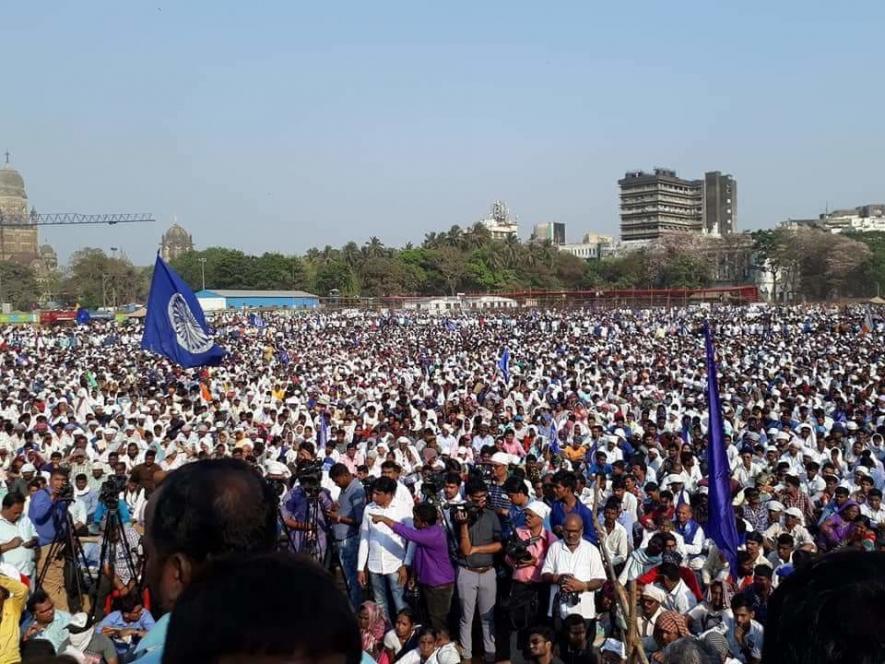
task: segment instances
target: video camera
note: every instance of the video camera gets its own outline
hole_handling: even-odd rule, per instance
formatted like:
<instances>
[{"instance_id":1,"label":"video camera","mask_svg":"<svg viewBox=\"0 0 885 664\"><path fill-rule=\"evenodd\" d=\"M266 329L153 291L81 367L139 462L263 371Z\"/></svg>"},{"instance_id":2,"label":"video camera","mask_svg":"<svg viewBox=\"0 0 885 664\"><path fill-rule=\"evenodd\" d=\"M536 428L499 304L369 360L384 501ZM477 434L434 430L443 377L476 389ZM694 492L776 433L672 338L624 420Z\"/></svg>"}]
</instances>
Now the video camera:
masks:
<instances>
[{"instance_id":1,"label":"video camera","mask_svg":"<svg viewBox=\"0 0 885 664\"><path fill-rule=\"evenodd\" d=\"M60 502L73 502L75 498L74 495L74 487L70 482L66 481L59 491L57 499Z\"/></svg>"},{"instance_id":2,"label":"video camera","mask_svg":"<svg viewBox=\"0 0 885 664\"><path fill-rule=\"evenodd\" d=\"M99 492L99 501L109 510L117 510L118 504L120 493L124 490L127 478L115 475L108 478L101 486Z\"/></svg>"},{"instance_id":3,"label":"video camera","mask_svg":"<svg viewBox=\"0 0 885 664\"><path fill-rule=\"evenodd\" d=\"M510 539L505 544L504 550L507 556L517 564L522 563L531 562L533 557L528 548L531 544L533 540L524 540L514 533Z\"/></svg>"},{"instance_id":4,"label":"video camera","mask_svg":"<svg viewBox=\"0 0 885 664\"><path fill-rule=\"evenodd\" d=\"M452 522L458 524L466 520L467 524L472 524L477 520L483 510L472 503L468 502L451 506L450 510L450 514Z\"/></svg>"},{"instance_id":5,"label":"video camera","mask_svg":"<svg viewBox=\"0 0 885 664\"><path fill-rule=\"evenodd\" d=\"M323 462L316 460L303 461L298 464L296 468L295 476L300 486L306 495L311 498L317 497L320 493L323 467Z\"/></svg>"},{"instance_id":6,"label":"video camera","mask_svg":"<svg viewBox=\"0 0 885 664\"><path fill-rule=\"evenodd\" d=\"M437 500L445 485L445 471L440 471L429 474L422 479L421 492L425 500L430 501Z\"/></svg>"}]
</instances>

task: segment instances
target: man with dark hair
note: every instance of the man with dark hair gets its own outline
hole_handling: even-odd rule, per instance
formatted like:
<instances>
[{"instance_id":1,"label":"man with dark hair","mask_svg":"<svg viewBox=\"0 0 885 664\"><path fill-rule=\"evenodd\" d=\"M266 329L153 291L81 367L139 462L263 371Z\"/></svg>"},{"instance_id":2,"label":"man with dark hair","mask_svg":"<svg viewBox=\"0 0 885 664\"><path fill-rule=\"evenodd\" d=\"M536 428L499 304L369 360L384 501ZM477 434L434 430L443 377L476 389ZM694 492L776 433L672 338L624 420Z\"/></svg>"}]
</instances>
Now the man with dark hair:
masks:
<instances>
[{"instance_id":1,"label":"man with dark hair","mask_svg":"<svg viewBox=\"0 0 885 664\"><path fill-rule=\"evenodd\" d=\"M885 660L885 552L846 551L822 556L807 564L796 566L795 571L782 581L769 602L763 654L763 661L781 664L878 664ZM795 561L801 551L793 555Z\"/></svg>"},{"instance_id":2,"label":"man with dark hair","mask_svg":"<svg viewBox=\"0 0 885 664\"><path fill-rule=\"evenodd\" d=\"M473 478L467 482L466 492L471 505L472 515L465 510L458 510L453 518L457 542L459 547L457 584L460 607L460 638L463 659L469 660L473 657L472 640L473 619L475 611L479 609L485 662L495 662L495 643L493 619L497 588L494 564L494 556L502 550L502 536L500 520L488 505L488 488L481 479Z\"/></svg>"},{"instance_id":3,"label":"man with dark hair","mask_svg":"<svg viewBox=\"0 0 885 664\"><path fill-rule=\"evenodd\" d=\"M746 664L760 664L763 645L763 627L755 618L752 605L746 596L739 594L733 597L731 601L731 612L725 614L723 622L720 627L726 638L731 656ZM782 660L768 660L780 664Z\"/></svg>"},{"instance_id":4,"label":"man with dark hair","mask_svg":"<svg viewBox=\"0 0 885 664\"><path fill-rule=\"evenodd\" d=\"M34 550L37 544L37 535L30 521L23 513L25 499L20 493L10 493L3 497L0 513L0 553L3 561L15 567L22 576L29 578L34 577L35 567L35 557Z\"/></svg>"},{"instance_id":5,"label":"man with dark hair","mask_svg":"<svg viewBox=\"0 0 885 664\"><path fill-rule=\"evenodd\" d=\"M252 554L273 551L277 541L277 498L269 484L262 481L245 462L232 459L198 461L184 466L170 473L152 495L146 510L145 532L143 542L146 559L145 578L151 591L154 612L169 611L186 588L197 579L209 563L230 554ZM151 664L161 661L169 614L161 617L136 649L141 664Z\"/></svg>"},{"instance_id":6,"label":"man with dark hair","mask_svg":"<svg viewBox=\"0 0 885 664\"><path fill-rule=\"evenodd\" d=\"M551 528L556 535L561 537L563 532L563 525L565 518L568 514L575 513L580 517L583 523L583 538L594 544L598 542L593 514L589 508L579 501L575 493L578 484L574 472L561 470L553 475L553 489L556 500L552 506L550 520Z\"/></svg>"},{"instance_id":7,"label":"man with dark hair","mask_svg":"<svg viewBox=\"0 0 885 664\"><path fill-rule=\"evenodd\" d=\"M561 660L554 655L555 637L553 630L546 626L537 626L529 630L528 635L528 655L527 659L534 664L562 664Z\"/></svg>"},{"instance_id":8,"label":"man with dark hair","mask_svg":"<svg viewBox=\"0 0 885 664\"><path fill-rule=\"evenodd\" d=\"M66 518L69 502L59 500L62 490L69 480L65 470L57 469L51 475L47 488L39 490L32 496L29 508L29 518L34 525L38 535L40 572L46 565L46 572L41 584L51 598L55 606L62 610L68 610L70 604L80 602L79 598L71 596L69 601L68 589L65 582L65 564L73 561L73 553L65 548L47 562L52 544L56 539L65 536L67 528Z\"/></svg>"},{"instance_id":9,"label":"man with dark hair","mask_svg":"<svg viewBox=\"0 0 885 664\"><path fill-rule=\"evenodd\" d=\"M362 601L362 593L357 578L357 564L359 545L359 532L366 503L366 492L363 484L352 475L348 467L342 463L336 463L330 468L329 475L332 482L341 489L340 496L327 516L331 524L332 535L339 562L347 585L347 591L353 608L357 611Z\"/></svg>"},{"instance_id":10,"label":"man with dark hair","mask_svg":"<svg viewBox=\"0 0 885 664\"><path fill-rule=\"evenodd\" d=\"M378 515L387 517L396 522L412 525L412 510L395 501L397 484L391 477L381 476L373 486L373 501L366 507L360 530L357 567L357 577L359 585L364 588L371 582L374 599L389 620L405 607L404 587L408 577L408 566L411 562L412 551L408 548L405 540L384 523L376 522L372 517ZM392 600L392 608L388 593Z\"/></svg>"},{"instance_id":11,"label":"man with dark hair","mask_svg":"<svg viewBox=\"0 0 885 664\"><path fill-rule=\"evenodd\" d=\"M355 664L361 661L362 649L357 620L344 595L336 588L333 578L313 561L286 553L275 553L257 556L237 557L216 560L201 578L183 591L172 613L163 660L164 664L190 664L200 662L263 662L269 664L297 661Z\"/></svg>"}]
</instances>

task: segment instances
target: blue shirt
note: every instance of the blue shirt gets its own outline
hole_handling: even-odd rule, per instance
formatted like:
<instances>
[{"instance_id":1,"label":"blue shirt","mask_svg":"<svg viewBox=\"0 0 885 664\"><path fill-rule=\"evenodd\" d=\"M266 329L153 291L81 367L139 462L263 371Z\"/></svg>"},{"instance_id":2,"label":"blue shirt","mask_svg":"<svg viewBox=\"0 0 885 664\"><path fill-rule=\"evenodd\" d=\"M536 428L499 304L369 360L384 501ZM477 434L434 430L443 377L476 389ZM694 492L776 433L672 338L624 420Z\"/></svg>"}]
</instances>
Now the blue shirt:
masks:
<instances>
[{"instance_id":1,"label":"blue shirt","mask_svg":"<svg viewBox=\"0 0 885 664\"><path fill-rule=\"evenodd\" d=\"M153 627L137 645L135 651L135 657L132 661L141 664L160 664L162 660L165 642L171 614L167 613L154 623Z\"/></svg>"},{"instance_id":2,"label":"blue shirt","mask_svg":"<svg viewBox=\"0 0 885 664\"><path fill-rule=\"evenodd\" d=\"M131 522L131 518L128 506L124 500L120 499L118 502L118 512L121 520L124 524ZM107 507L100 500L94 514L93 522L98 525L101 525L101 522L107 512Z\"/></svg>"},{"instance_id":3,"label":"blue shirt","mask_svg":"<svg viewBox=\"0 0 885 664\"><path fill-rule=\"evenodd\" d=\"M566 512L564 503L558 500L553 502L550 518L551 528L555 530L563 525L566 516L570 513L575 513L580 516L584 525L582 538L594 544L598 543L597 535L592 512L582 503L578 500L575 505L574 509L570 512Z\"/></svg>"},{"instance_id":4,"label":"blue shirt","mask_svg":"<svg viewBox=\"0 0 885 664\"><path fill-rule=\"evenodd\" d=\"M67 504L60 501L54 501L48 489L41 489L34 494L31 499L28 515L34 525L38 535L38 542L41 547L51 543L59 532L63 532L66 527L66 514Z\"/></svg>"},{"instance_id":5,"label":"blue shirt","mask_svg":"<svg viewBox=\"0 0 885 664\"><path fill-rule=\"evenodd\" d=\"M143 609L138 619L134 622L129 622L125 621L121 611L114 611L107 615L99 624L97 628L100 631L106 628L117 629L131 629L149 631L152 629L156 622L148 609Z\"/></svg>"}]
</instances>

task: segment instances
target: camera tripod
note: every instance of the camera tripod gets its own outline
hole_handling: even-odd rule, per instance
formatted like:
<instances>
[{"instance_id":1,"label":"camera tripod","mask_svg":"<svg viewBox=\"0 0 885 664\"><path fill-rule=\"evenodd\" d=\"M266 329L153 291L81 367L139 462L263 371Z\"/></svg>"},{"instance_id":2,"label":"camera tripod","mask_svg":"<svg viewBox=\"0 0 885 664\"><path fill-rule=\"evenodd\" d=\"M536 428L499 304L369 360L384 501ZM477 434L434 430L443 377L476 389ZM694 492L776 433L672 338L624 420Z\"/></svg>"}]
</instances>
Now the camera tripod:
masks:
<instances>
[{"instance_id":1,"label":"camera tripod","mask_svg":"<svg viewBox=\"0 0 885 664\"><path fill-rule=\"evenodd\" d=\"M106 565L110 567L112 591L116 564L119 558L118 547L123 547L123 559L131 579L136 582L135 589L140 586L142 576L136 568L133 558L126 532L126 528L120 516L117 503L113 506L106 504L107 510L100 552L97 577L92 590L92 605L87 624L90 625L94 623L102 585L102 576Z\"/></svg>"},{"instance_id":2,"label":"camera tripod","mask_svg":"<svg viewBox=\"0 0 885 664\"><path fill-rule=\"evenodd\" d=\"M72 613L77 609L82 608L84 597L88 597L87 586L95 585L94 580L88 570L88 560L80 540L75 531L73 520L68 509L71 501L63 501L64 509L64 520L62 528L56 528L56 535L51 543L46 558L43 562L35 583L35 588L41 588L45 590L44 584L49 568L53 561L64 557L63 589L69 600L69 608ZM70 599L75 596L68 591L71 580L76 588L76 605L71 605ZM69 580L69 575L74 578Z\"/></svg>"}]
</instances>

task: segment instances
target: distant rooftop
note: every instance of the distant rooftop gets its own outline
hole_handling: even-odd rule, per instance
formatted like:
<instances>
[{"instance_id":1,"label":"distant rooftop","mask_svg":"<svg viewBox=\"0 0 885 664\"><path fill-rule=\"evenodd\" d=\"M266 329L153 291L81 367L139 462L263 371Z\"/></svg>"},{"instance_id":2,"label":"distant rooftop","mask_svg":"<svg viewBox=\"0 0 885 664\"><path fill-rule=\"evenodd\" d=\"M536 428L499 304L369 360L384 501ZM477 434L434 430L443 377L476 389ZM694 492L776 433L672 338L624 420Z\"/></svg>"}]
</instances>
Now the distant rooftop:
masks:
<instances>
[{"instance_id":1,"label":"distant rooftop","mask_svg":"<svg viewBox=\"0 0 885 664\"><path fill-rule=\"evenodd\" d=\"M196 294L198 295L203 294L237 298L235 297L278 298L316 298L319 296L300 290L238 290L216 289L206 289Z\"/></svg>"}]
</instances>

